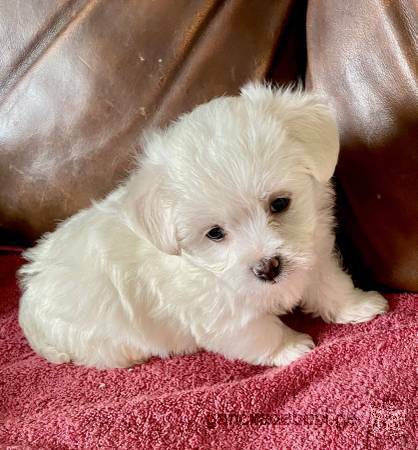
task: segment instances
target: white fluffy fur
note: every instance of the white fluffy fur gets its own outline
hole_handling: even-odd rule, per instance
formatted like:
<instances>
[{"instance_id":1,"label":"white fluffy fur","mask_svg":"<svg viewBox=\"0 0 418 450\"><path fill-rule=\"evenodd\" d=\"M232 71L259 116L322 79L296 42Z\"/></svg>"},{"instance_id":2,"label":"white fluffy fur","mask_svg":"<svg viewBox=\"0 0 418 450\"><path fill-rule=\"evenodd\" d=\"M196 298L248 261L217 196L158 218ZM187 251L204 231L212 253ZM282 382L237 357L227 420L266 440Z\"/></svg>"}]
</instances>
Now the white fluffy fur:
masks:
<instances>
[{"instance_id":1,"label":"white fluffy fur","mask_svg":"<svg viewBox=\"0 0 418 450\"><path fill-rule=\"evenodd\" d=\"M126 367L145 360L153 355L166 356L191 352L201 348L257 364L286 365L314 347L312 339L285 326L278 317L297 305L327 321L341 323L366 321L387 310L387 302L377 293L355 289L349 276L341 270L334 252L333 217L333 193L329 183L338 157L338 135L336 126L327 108L317 96L299 91L277 90L257 83L244 86L240 96L219 98L197 108L166 129L148 134L144 144L144 154L137 169L125 183L104 199L66 221L25 254L28 262L20 271L24 293L21 301L19 321L32 347L50 361L57 363L70 362L98 367ZM260 282L250 269L262 258L278 255L285 261L283 271L275 284ZM277 196L291 196L290 209L275 216L269 213L269 202ZM212 242L204 235L214 225L221 225L228 233L223 242Z\"/></svg>"}]
</instances>

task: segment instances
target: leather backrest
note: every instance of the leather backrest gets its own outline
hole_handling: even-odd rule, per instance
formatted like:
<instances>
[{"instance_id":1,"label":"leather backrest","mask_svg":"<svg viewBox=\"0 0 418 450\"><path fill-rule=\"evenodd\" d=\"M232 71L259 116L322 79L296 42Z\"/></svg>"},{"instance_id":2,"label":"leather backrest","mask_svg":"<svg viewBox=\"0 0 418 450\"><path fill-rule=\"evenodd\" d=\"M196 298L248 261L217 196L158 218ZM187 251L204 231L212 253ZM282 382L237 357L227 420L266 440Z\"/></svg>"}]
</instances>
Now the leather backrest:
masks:
<instances>
[{"instance_id":1,"label":"leather backrest","mask_svg":"<svg viewBox=\"0 0 418 450\"><path fill-rule=\"evenodd\" d=\"M220 95L236 93L241 85L250 79L263 79L267 74L295 2L291 0L259 1L231 0L187 0L165 1L134 0L112 1L0 0L0 39L2 43L0 84L0 228L17 231L29 239L35 239L55 226L57 220L63 219L107 194L126 176L139 149L139 137L145 127L163 125L198 104Z\"/></svg>"},{"instance_id":2,"label":"leather backrest","mask_svg":"<svg viewBox=\"0 0 418 450\"><path fill-rule=\"evenodd\" d=\"M344 255L354 273L364 282L368 280L390 288L418 290L418 90L417 81L418 57L417 32L418 16L415 0L386 1L380 0L353 1L341 0L323 0L309 2L307 22L308 70L308 85L329 97L337 113L342 143L337 175L339 186L339 228Z\"/></svg>"}]
</instances>

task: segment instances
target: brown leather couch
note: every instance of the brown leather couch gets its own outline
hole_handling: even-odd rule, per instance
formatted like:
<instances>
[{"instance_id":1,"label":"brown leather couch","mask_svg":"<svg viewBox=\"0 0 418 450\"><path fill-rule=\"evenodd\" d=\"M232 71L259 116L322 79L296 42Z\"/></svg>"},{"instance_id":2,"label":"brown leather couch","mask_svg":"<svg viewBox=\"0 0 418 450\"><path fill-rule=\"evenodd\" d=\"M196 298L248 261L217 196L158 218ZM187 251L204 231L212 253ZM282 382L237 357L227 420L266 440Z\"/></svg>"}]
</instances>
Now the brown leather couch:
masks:
<instances>
[{"instance_id":1,"label":"brown leather couch","mask_svg":"<svg viewBox=\"0 0 418 450\"><path fill-rule=\"evenodd\" d=\"M225 93L232 94L247 80L264 78L281 83L300 80L328 96L337 113L341 133L342 149L336 177L338 190L339 240L345 260L361 284L386 288L418 291L418 179L417 10L414 0L385 1L381 0L275 0L120 0L0 0L0 225L2 243L30 243L61 220L109 192L125 176L132 163L132 156L140 151L137 140L144 127L162 125L201 102Z\"/></svg>"}]
</instances>

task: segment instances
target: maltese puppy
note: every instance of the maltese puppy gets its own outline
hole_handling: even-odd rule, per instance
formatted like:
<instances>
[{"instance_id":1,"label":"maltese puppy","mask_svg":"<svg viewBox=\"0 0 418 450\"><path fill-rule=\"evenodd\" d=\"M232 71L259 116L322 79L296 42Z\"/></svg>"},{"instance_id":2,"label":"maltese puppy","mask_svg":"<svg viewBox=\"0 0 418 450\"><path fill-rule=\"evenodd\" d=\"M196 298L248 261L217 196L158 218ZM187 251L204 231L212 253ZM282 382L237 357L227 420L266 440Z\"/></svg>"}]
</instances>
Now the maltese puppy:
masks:
<instances>
[{"instance_id":1,"label":"maltese puppy","mask_svg":"<svg viewBox=\"0 0 418 450\"><path fill-rule=\"evenodd\" d=\"M255 364L284 366L314 348L311 337L288 328L278 317L298 305L305 311L321 317L327 322L352 323L367 321L387 310L387 301L378 292L364 292L354 287L350 276L341 269L334 248L333 191L329 181L335 169L339 147L337 127L328 109L316 95L298 90L277 90L261 84L251 83L241 90L240 96L218 98L198 107L164 130L148 133L144 139L144 153L137 168L126 182L104 199L62 223L25 254L28 263L20 271L23 292L19 316L20 324L32 348L53 363L69 362L102 368L125 367L145 361L152 356L192 353L201 348Z\"/></svg>"}]
</instances>

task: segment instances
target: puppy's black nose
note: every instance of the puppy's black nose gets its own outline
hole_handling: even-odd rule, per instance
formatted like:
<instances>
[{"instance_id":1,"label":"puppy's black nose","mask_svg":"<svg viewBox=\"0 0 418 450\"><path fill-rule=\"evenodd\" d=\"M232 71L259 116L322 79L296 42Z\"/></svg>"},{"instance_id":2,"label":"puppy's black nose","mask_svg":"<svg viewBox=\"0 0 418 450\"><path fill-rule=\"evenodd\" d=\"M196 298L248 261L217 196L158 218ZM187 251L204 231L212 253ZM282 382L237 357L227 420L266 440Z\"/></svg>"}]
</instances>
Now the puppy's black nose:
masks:
<instances>
[{"instance_id":1,"label":"puppy's black nose","mask_svg":"<svg viewBox=\"0 0 418 450\"><path fill-rule=\"evenodd\" d=\"M281 270L281 264L280 259L277 255L276 257L264 258L257 263L252 269L256 277L266 281L273 281L279 274Z\"/></svg>"}]
</instances>

